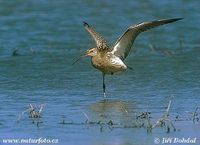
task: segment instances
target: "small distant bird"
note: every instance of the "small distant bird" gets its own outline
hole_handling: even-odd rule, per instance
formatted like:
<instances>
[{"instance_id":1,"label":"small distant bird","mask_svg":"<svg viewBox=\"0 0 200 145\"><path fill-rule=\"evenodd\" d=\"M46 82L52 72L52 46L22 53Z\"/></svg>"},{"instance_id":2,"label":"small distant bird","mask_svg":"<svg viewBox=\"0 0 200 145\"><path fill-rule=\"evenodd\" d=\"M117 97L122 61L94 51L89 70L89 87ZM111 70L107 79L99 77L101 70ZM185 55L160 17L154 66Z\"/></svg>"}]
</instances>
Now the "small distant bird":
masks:
<instances>
[{"instance_id":1,"label":"small distant bird","mask_svg":"<svg viewBox=\"0 0 200 145\"><path fill-rule=\"evenodd\" d=\"M19 52L18 54L19 51L19 48L15 48L13 51L12 56L19 56Z\"/></svg>"},{"instance_id":2,"label":"small distant bird","mask_svg":"<svg viewBox=\"0 0 200 145\"><path fill-rule=\"evenodd\" d=\"M85 28L93 38L95 40L97 47L88 49L85 54L78 59L72 64L74 64L84 56L90 56L93 67L94 67L102 72L103 80L103 94L104 98L106 98L106 94L105 89L106 88L105 83L105 75L107 74L112 75L118 72L126 71L129 67L123 62L128 55L130 51L134 41L136 38L140 33L152 28L162 25L170 23L183 19L184 18L174 18L172 19L165 19L148 22L138 23L140 24L134 25L129 27L125 32L117 41L112 48L109 47L104 38L95 31L90 25L85 22L83 22Z\"/></svg>"}]
</instances>

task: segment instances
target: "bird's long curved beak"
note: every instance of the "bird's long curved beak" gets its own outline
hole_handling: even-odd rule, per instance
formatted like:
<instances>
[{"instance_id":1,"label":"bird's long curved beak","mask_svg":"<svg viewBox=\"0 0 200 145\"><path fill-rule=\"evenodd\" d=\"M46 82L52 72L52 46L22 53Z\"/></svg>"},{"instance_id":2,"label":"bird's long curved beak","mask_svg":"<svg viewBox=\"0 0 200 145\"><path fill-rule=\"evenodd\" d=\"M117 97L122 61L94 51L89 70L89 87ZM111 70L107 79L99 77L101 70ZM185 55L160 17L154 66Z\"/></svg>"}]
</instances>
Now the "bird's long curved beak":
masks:
<instances>
[{"instance_id":1,"label":"bird's long curved beak","mask_svg":"<svg viewBox=\"0 0 200 145\"><path fill-rule=\"evenodd\" d=\"M82 58L87 56L87 53L83 54L85 55L82 55L72 63L72 65L76 64L78 61L82 59Z\"/></svg>"}]
</instances>

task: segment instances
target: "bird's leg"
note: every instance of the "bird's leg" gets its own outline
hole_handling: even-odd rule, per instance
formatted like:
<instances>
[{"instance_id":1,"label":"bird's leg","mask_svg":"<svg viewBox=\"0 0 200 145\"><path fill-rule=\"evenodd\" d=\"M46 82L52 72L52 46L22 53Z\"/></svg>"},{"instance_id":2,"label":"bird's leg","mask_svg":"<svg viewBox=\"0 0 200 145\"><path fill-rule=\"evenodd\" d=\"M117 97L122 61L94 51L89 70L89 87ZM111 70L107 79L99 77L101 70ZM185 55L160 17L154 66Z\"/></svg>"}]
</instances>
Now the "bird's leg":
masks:
<instances>
[{"instance_id":1,"label":"bird's leg","mask_svg":"<svg viewBox=\"0 0 200 145\"><path fill-rule=\"evenodd\" d=\"M105 87L106 89L105 82L105 74L104 73L102 74L103 78L103 94L104 98L106 98Z\"/></svg>"}]
</instances>

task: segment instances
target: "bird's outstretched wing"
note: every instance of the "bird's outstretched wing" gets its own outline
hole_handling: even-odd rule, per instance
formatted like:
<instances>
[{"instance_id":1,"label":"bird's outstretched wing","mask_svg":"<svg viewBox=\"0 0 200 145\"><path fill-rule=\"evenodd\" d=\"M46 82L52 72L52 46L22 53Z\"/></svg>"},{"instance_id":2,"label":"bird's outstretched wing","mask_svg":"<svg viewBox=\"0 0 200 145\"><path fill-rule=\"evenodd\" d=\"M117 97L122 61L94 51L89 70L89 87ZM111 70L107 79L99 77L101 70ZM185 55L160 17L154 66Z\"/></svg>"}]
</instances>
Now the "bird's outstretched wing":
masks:
<instances>
[{"instance_id":1,"label":"bird's outstretched wing","mask_svg":"<svg viewBox=\"0 0 200 145\"><path fill-rule=\"evenodd\" d=\"M164 19L155 21L147 22L140 23L136 25L130 26L126 31L117 41L114 46L112 50L112 53L119 57L123 60L127 57L130 51L132 46L135 39L140 33L152 28L169 23L171 23L182 19L184 18L176 18L172 19Z\"/></svg>"},{"instance_id":2,"label":"bird's outstretched wing","mask_svg":"<svg viewBox=\"0 0 200 145\"><path fill-rule=\"evenodd\" d=\"M85 28L90 34L94 39L96 43L97 47L99 51L109 50L109 47L106 42L104 38L99 34L89 25L85 22L83 22Z\"/></svg>"}]
</instances>

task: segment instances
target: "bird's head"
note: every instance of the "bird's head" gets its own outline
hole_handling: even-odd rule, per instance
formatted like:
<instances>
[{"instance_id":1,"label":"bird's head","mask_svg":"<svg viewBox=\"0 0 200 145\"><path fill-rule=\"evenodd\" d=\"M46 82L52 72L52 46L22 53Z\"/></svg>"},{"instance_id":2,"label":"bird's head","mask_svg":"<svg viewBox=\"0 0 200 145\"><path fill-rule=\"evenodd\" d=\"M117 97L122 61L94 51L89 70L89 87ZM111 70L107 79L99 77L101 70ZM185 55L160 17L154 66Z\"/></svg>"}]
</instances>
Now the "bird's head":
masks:
<instances>
[{"instance_id":1,"label":"bird's head","mask_svg":"<svg viewBox=\"0 0 200 145\"><path fill-rule=\"evenodd\" d=\"M97 55L97 50L98 52L97 48L91 48L87 50L85 54L85 56L91 56L92 57Z\"/></svg>"},{"instance_id":2,"label":"bird's head","mask_svg":"<svg viewBox=\"0 0 200 145\"><path fill-rule=\"evenodd\" d=\"M98 49L96 48L91 48L89 49L88 49L84 55L80 56L77 60L72 63L72 65L73 65L78 62L78 61L84 57L88 56L92 57L97 55L98 51Z\"/></svg>"}]
</instances>

